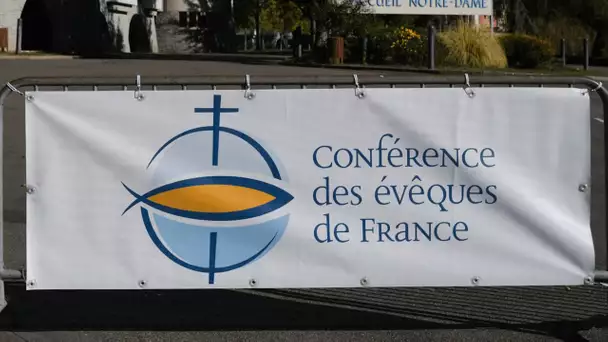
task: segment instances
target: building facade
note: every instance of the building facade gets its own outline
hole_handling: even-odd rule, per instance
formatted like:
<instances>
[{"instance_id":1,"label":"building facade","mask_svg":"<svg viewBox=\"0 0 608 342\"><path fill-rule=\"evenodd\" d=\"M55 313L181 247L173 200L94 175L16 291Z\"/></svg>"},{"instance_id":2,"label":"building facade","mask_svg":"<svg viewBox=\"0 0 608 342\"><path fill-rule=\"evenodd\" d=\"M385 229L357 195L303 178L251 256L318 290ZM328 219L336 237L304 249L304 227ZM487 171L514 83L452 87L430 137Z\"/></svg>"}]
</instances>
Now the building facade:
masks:
<instances>
[{"instance_id":1,"label":"building facade","mask_svg":"<svg viewBox=\"0 0 608 342\"><path fill-rule=\"evenodd\" d=\"M23 51L32 50L66 53L92 54L104 51L139 52L158 52L157 15L166 8L172 12L187 11L190 6L199 0L28 0L0 0L0 27L9 28L9 50L16 50L18 43L18 19L21 18L21 47Z\"/></svg>"}]
</instances>

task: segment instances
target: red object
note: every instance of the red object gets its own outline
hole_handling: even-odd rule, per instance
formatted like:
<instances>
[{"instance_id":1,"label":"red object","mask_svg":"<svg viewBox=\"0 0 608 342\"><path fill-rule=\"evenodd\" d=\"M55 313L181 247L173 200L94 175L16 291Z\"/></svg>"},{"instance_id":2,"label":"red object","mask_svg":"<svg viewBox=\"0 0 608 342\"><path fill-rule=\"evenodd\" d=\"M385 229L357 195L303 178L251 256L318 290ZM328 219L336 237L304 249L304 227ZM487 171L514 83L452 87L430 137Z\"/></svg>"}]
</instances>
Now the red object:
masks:
<instances>
[{"instance_id":1,"label":"red object","mask_svg":"<svg viewBox=\"0 0 608 342\"><path fill-rule=\"evenodd\" d=\"M333 64L342 64L344 60L344 38L342 37L332 37L331 40L331 55L330 62Z\"/></svg>"},{"instance_id":2,"label":"red object","mask_svg":"<svg viewBox=\"0 0 608 342\"><path fill-rule=\"evenodd\" d=\"M0 28L0 51L4 51L4 52L8 51L8 28Z\"/></svg>"},{"instance_id":3,"label":"red object","mask_svg":"<svg viewBox=\"0 0 608 342\"><path fill-rule=\"evenodd\" d=\"M480 25L490 25L490 16L481 16L480 15L479 20ZM493 27L496 28L497 26L497 21L495 17L494 18L493 23Z\"/></svg>"}]
</instances>

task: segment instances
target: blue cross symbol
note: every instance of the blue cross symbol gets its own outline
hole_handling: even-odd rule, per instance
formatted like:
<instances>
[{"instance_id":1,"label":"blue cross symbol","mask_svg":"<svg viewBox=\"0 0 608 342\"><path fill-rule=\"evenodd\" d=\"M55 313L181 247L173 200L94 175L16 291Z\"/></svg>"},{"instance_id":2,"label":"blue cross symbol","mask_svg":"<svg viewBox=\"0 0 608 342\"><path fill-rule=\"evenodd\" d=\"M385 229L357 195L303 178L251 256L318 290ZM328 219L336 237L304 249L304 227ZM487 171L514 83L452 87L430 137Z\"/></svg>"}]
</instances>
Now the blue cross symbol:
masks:
<instances>
[{"instance_id":1,"label":"blue cross symbol","mask_svg":"<svg viewBox=\"0 0 608 342\"><path fill-rule=\"evenodd\" d=\"M214 166L218 165L219 144L220 122L220 117L222 113L236 113L239 111L238 108L221 108L221 95L214 95L214 103L212 108L194 108L195 113L213 113L213 147L212 162Z\"/></svg>"}]
</instances>

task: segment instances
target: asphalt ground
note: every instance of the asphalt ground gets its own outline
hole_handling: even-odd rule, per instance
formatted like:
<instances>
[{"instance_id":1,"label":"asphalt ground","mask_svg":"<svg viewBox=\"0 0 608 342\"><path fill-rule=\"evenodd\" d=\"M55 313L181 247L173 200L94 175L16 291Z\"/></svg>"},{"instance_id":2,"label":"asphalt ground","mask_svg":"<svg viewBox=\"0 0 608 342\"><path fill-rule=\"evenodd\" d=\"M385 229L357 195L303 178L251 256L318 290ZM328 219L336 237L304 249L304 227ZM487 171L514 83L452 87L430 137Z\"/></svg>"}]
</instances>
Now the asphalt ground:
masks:
<instances>
[{"instance_id":1,"label":"asphalt ground","mask_svg":"<svg viewBox=\"0 0 608 342\"><path fill-rule=\"evenodd\" d=\"M118 292L104 291L82 292L74 291L26 292L24 284L6 283L6 293L9 304L0 315L0 341L259 341L445 341L535 341L580 340L607 341L608 288L600 286L535 288L377 289L229 291L225 290L185 291L132 291ZM134 77L139 73L143 78L159 76L243 76L249 73L253 78L265 76L285 76L295 80L303 76L353 75L351 70L305 68L270 65L263 63L235 63L190 61L112 60L19 60L1 59L0 64L0 82L26 77ZM25 162L23 98L13 94L5 104L4 141L4 181L5 257L8 268L25 267L25 195L21 185L25 183ZM593 94L590 121L592 137L592 206L591 221L599 267L606 266L603 119L601 101ZM390 72L367 70L355 73L376 77L391 76ZM410 73L393 72L392 76L416 76Z\"/></svg>"}]
</instances>

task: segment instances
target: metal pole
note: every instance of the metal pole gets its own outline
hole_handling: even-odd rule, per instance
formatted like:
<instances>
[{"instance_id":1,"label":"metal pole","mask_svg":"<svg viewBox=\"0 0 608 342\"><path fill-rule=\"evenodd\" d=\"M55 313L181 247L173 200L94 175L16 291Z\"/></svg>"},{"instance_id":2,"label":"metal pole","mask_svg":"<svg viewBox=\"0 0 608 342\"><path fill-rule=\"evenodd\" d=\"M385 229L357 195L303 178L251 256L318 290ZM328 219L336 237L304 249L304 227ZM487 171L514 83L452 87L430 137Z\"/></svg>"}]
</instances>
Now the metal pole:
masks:
<instances>
[{"instance_id":1,"label":"metal pole","mask_svg":"<svg viewBox=\"0 0 608 342\"><path fill-rule=\"evenodd\" d=\"M255 25L256 39L256 49L259 51L263 49L262 39L260 30L261 24L261 7L260 0L257 0L256 3Z\"/></svg>"},{"instance_id":2,"label":"metal pole","mask_svg":"<svg viewBox=\"0 0 608 342\"><path fill-rule=\"evenodd\" d=\"M238 26L235 19L234 4L234 0L230 0L229 4L230 6L230 31L229 46L229 50L233 52L238 52Z\"/></svg>"},{"instance_id":3,"label":"metal pole","mask_svg":"<svg viewBox=\"0 0 608 342\"><path fill-rule=\"evenodd\" d=\"M362 39L362 64L367 64L368 45L368 37L366 36L365 35Z\"/></svg>"},{"instance_id":4,"label":"metal pole","mask_svg":"<svg viewBox=\"0 0 608 342\"><path fill-rule=\"evenodd\" d=\"M4 157L3 137L4 119L4 103L9 95L12 91L7 85L0 89L0 138L0 164L0 312L8 305L5 296L5 285L4 287L5 280L13 280L20 281L24 280L22 272L17 270L5 269L4 259L4 224L3 183L4 185L3 176L3 167ZM20 42L20 38L19 36L17 47L21 50ZM22 19L19 19L18 26L21 27L20 23ZM20 36L20 30L18 29L18 35Z\"/></svg>"},{"instance_id":5,"label":"metal pole","mask_svg":"<svg viewBox=\"0 0 608 342\"><path fill-rule=\"evenodd\" d=\"M316 48L317 42L317 35L316 20L312 19L311 22L311 50L315 48Z\"/></svg>"},{"instance_id":6,"label":"metal pole","mask_svg":"<svg viewBox=\"0 0 608 342\"><path fill-rule=\"evenodd\" d=\"M428 66L429 70L435 70L435 29L433 25L429 25L428 28Z\"/></svg>"},{"instance_id":7,"label":"metal pole","mask_svg":"<svg viewBox=\"0 0 608 342\"><path fill-rule=\"evenodd\" d=\"M608 118L608 91L602 86L597 89L596 92L599 96L602 102L603 110L603 117L604 119ZM604 123L604 158L608 158L608 127ZM608 231L604 230L604 238L606 249L606 265L604 265L604 270L608 270ZM601 281L608 282L608 271L602 272L600 273L596 271L596 280L599 281L602 277ZM604 191L608 191L608 175L605 175L605 180ZM608 220L608 210L606 210L604 215Z\"/></svg>"},{"instance_id":8,"label":"metal pole","mask_svg":"<svg viewBox=\"0 0 608 342\"><path fill-rule=\"evenodd\" d=\"M65 77L22 78L11 81L12 85L19 88L40 86L53 87L67 86L72 87L120 87L133 85L133 77L104 77L102 75L75 78ZM544 76L504 76L470 76L470 84L501 85L507 86L516 85L530 85L538 87L540 85L563 85L582 86L595 90L598 84L594 79L583 77ZM465 85L463 76L457 76L446 75L441 77L433 76L388 76L381 78L371 75L359 75L360 84L367 85L390 85L394 84L405 85ZM256 86L265 86L274 84L299 86L303 84L324 86L331 85L352 85L352 75L329 75L321 76L309 75L295 78L291 76L257 76L249 85ZM242 76L206 76L186 80L177 76L165 75L151 78L145 83L151 86L173 86L177 85L194 86L244 86ZM603 93L598 90L599 95ZM606 103L608 108L608 98Z\"/></svg>"},{"instance_id":9,"label":"metal pole","mask_svg":"<svg viewBox=\"0 0 608 342\"><path fill-rule=\"evenodd\" d=\"M608 282L608 271L595 271L594 274L594 281L599 282L604 282L604 283Z\"/></svg>"},{"instance_id":10,"label":"metal pole","mask_svg":"<svg viewBox=\"0 0 608 342\"><path fill-rule=\"evenodd\" d=\"M4 196L3 187L3 167L4 151L3 144L4 136L3 132L4 124L3 115L4 107L4 103L10 92L6 86L0 90L0 136L3 138L0 138L0 271L5 269L4 261L4 209L3 200ZM0 278L0 311L8 304L6 304L4 288L4 280ZM18 48L20 49L19 44L18 42Z\"/></svg>"},{"instance_id":11,"label":"metal pole","mask_svg":"<svg viewBox=\"0 0 608 342\"><path fill-rule=\"evenodd\" d=\"M22 18L19 18L17 22L17 29L16 50L16 54L20 54L22 50L22 36L23 22Z\"/></svg>"},{"instance_id":12,"label":"metal pole","mask_svg":"<svg viewBox=\"0 0 608 342\"><path fill-rule=\"evenodd\" d=\"M23 274L21 271L8 269L5 268L4 259L4 203L3 199L4 191L3 169L4 159L3 131L4 125L4 105L7 98L13 91L8 84L0 89L0 138L0 163L0 312L2 309L2 305L5 301L4 286L4 280L16 280L23 279ZM18 89L19 84L15 85Z\"/></svg>"},{"instance_id":13,"label":"metal pole","mask_svg":"<svg viewBox=\"0 0 608 342\"><path fill-rule=\"evenodd\" d=\"M584 64L584 70L588 70L589 68L589 42L588 38L584 38L583 43Z\"/></svg>"},{"instance_id":14,"label":"metal pole","mask_svg":"<svg viewBox=\"0 0 608 342\"><path fill-rule=\"evenodd\" d=\"M566 41L563 37L561 40L560 48L561 52L560 51L562 63L563 68L564 67L566 67Z\"/></svg>"},{"instance_id":15,"label":"metal pole","mask_svg":"<svg viewBox=\"0 0 608 342\"><path fill-rule=\"evenodd\" d=\"M22 280L23 278L23 274L22 272L18 270L6 269L5 270L4 267L0 270L0 277L1 281L8 280Z\"/></svg>"}]
</instances>

